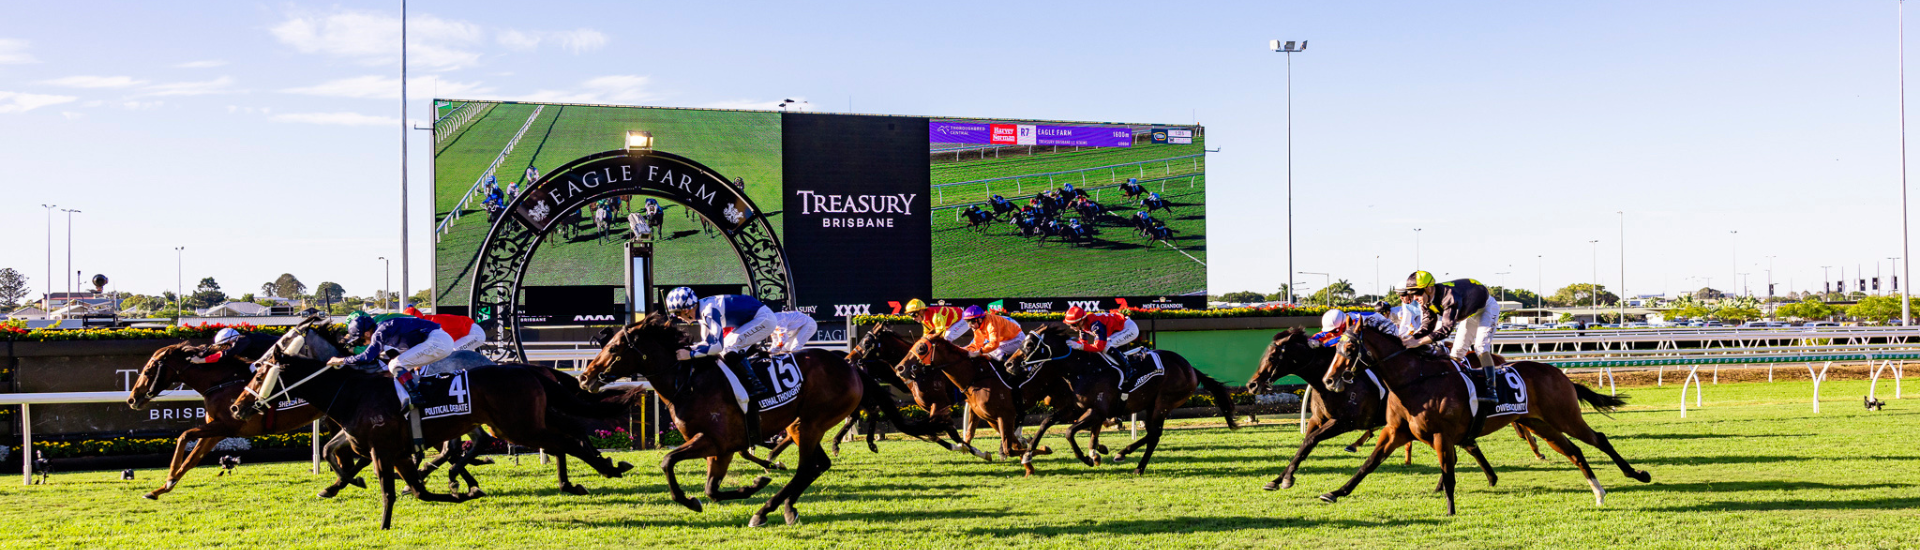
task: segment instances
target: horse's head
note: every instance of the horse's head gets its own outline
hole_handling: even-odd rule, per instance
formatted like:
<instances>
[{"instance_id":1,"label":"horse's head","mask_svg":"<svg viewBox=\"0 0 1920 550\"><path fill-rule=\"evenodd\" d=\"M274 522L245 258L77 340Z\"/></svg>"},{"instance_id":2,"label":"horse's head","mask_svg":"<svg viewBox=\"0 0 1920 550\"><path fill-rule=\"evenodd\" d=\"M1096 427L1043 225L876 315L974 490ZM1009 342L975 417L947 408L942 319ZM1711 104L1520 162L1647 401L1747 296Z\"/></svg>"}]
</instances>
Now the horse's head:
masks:
<instances>
[{"instance_id":1,"label":"horse's head","mask_svg":"<svg viewBox=\"0 0 1920 550\"><path fill-rule=\"evenodd\" d=\"M930 333L923 336L910 347L895 369L904 379L912 380L930 370L937 370L945 366L971 359L966 351L940 337L937 333Z\"/></svg>"},{"instance_id":2,"label":"horse's head","mask_svg":"<svg viewBox=\"0 0 1920 550\"><path fill-rule=\"evenodd\" d=\"M127 403L130 408L137 410L145 410L152 399L165 389L184 381L182 377L185 370L199 366L190 360L205 351L202 347L182 342L158 349L140 370L130 391Z\"/></svg>"},{"instance_id":3,"label":"horse's head","mask_svg":"<svg viewBox=\"0 0 1920 550\"><path fill-rule=\"evenodd\" d=\"M303 360L281 352L281 346L277 345L268 351L266 356L257 362L254 372L245 389L235 400L230 407L230 411L236 419L245 420L270 406L263 398L278 390L281 378L285 376L290 364ZM323 368L325 363L321 364L309 368Z\"/></svg>"},{"instance_id":4,"label":"horse's head","mask_svg":"<svg viewBox=\"0 0 1920 550\"><path fill-rule=\"evenodd\" d=\"M905 354L909 344L905 339L884 324L880 324L861 336L853 345L847 356L849 362L857 365L869 361L877 361L889 364L896 364Z\"/></svg>"},{"instance_id":5,"label":"horse's head","mask_svg":"<svg viewBox=\"0 0 1920 550\"><path fill-rule=\"evenodd\" d=\"M1247 388L1254 393L1265 393L1272 390L1272 384L1283 377L1290 375L1313 376L1307 369L1308 357L1314 349L1308 344L1310 337L1300 328L1296 327L1275 334L1270 344L1262 356L1256 372L1247 384Z\"/></svg>"},{"instance_id":6,"label":"horse's head","mask_svg":"<svg viewBox=\"0 0 1920 550\"><path fill-rule=\"evenodd\" d=\"M1340 337L1335 345L1336 354L1323 378L1324 384L1332 391L1344 391L1347 385L1354 381L1359 371L1375 367L1385 360L1393 357L1406 350L1397 339L1363 323L1356 323Z\"/></svg>"},{"instance_id":7,"label":"horse's head","mask_svg":"<svg viewBox=\"0 0 1920 550\"><path fill-rule=\"evenodd\" d=\"M687 346L687 338L665 314L652 313L639 322L629 325L608 337L606 343L580 376L580 388L590 392L597 392L607 384L620 378L648 372L662 372L677 361L677 351Z\"/></svg>"}]
</instances>

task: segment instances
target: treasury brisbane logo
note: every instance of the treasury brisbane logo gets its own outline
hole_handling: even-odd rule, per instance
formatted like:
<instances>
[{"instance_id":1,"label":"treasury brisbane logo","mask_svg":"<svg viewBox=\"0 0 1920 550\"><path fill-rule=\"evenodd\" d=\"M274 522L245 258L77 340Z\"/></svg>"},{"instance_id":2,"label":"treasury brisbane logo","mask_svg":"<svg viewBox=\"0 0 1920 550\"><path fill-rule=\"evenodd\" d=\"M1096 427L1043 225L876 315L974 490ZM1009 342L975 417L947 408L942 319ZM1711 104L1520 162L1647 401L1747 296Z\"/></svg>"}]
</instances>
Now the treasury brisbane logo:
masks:
<instances>
[{"instance_id":1,"label":"treasury brisbane logo","mask_svg":"<svg viewBox=\"0 0 1920 550\"><path fill-rule=\"evenodd\" d=\"M822 228L893 228L898 217L913 216L914 200L919 194L852 195L816 193L810 190L798 190L794 192L800 200L800 214L805 216L820 215Z\"/></svg>"}]
</instances>

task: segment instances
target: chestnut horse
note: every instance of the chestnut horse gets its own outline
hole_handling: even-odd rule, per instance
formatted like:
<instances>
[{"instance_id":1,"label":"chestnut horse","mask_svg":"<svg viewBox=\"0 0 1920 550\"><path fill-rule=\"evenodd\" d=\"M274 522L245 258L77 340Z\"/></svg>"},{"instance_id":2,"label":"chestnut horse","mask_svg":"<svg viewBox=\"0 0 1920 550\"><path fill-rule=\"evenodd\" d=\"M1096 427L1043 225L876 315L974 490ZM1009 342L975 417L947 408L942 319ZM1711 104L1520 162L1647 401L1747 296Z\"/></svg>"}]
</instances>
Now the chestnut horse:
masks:
<instances>
[{"instance_id":1,"label":"chestnut horse","mask_svg":"<svg viewBox=\"0 0 1920 550\"><path fill-rule=\"evenodd\" d=\"M961 391L967 402L969 413L990 422L1001 437L999 452L1004 457L1022 456L1022 466L1026 476L1036 473L1031 464L1033 455L1051 453L1050 449L1030 447L1021 441L1019 423L1027 407L1044 399L1057 408L1072 401L1072 393L1054 369L1043 366L1030 374L1025 381L1012 380L985 357L972 357L967 351L937 335L924 335L913 345L895 368L905 379L914 380L942 374ZM1008 362L1017 361L1016 356L1010 356Z\"/></svg>"},{"instance_id":2,"label":"chestnut horse","mask_svg":"<svg viewBox=\"0 0 1920 550\"><path fill-rule=\"evenodd\" d=\"M343 429L357 454L369 456L382 484L382 529L391 528L396 479L405 483L417 499L430 502L461 502L477 497L472 494L437 494L428 491L419 474L417 459L411 447L410 427L390 377L349 368L330 368L325 362L338 352L311 326L304 324L288 332L261 361L261 367L230 409L242 421L256 414L264 396L287 395L309 401ZM612 463L579 438L548 426L548 407L579 416L598 416L593 406L577 398L576 393L525 365L489 365L466 370L469 414L422 420L421 439L431 446L456 438L483 424L492 428L495 434L510 442L578 457L607 477L618 477L632 466ZM296 339L307 341L305 348L288 351Z\"/></svg>"},{"instance_id":3,"label":"chestnut horse","mask_svg":"<svg viewBox=\"0 0 1920 550\"><path fill-rule=\"evenodd\" d=\"M1361 438L1345 448L1352 453L1371 436L1372 432L1386 423L1386 397L1383 389L1370 384L1357 384L1342 391L1332 391L1320 380L1336 354L1332 347L1309 346L1309 337L1299 327L1275 334L1247 388L1252 393L1270 393L1274 382L1290 375L1301 377L1313 392L1309 418L1306 422L1306 434L1296 453L1282 473L1263 487L1266 491L1293 487L1297 469L1318 443L1350 431L1365 430ZM1497 475L1481 454L1477 445L1462 445L1476 460L1487 477L1490 486L1497 484ZM1541 458L1534 440L1521 423L1514 428L1534 449L1536 456ZM1412 446L1408 446L1408 463L1411 463Z\"/></svg>"},{"instance_id":4,"label":"chestnut horse","mask_svg":"<svg viewBox=\"0 0 1920 550\"><path fill-rule=\"evenodd\" d=\"M950 414L944 414L955 405L954 395L956 390L949 380L937 373L914 373L920 375L909 379L893 369L899 364L913 344L910 340L882 324L861 336L848 354L848 361L879 380L908 393L917 405L928 411L931 427L943 431L953 442L949 443L935 435L928 440L951 451L964 452L990 462L993 456L970 445L978 426L968 422L967 434L963 437L959 434ZM870 450L877 452L873 442L877 418L868 417L867 442ZM837 455L839 441L854 424L850 422L836 435L833 447ZM986 422L967 407L962 413Z\"/></svg>"},{"instance_id":5,"label":"chestnut horse","mask_svg":"<svg viewBox=\"0 0 1920 550\"><path fill-rule=\"evenodd\" d=\"M1448 516L1456 512L1454 489L1455 447L1505 427L1508 423L1521 423L1574 463L1587 479L1598 505L1604 503L1605 492L1596 479L1581 450L1568 441L1569 435L1605 452L1627 477L1646 483L1652 478L1646 472L1632 469L1602 433L1593 430L1585 423L1579 404L1583 401L1605 413L1625 404L1623 397L1606 396L1569 380L1561 370L1542 363L1524 361L1510 364L1522 379L1529 408L1525 414L1487 417L1476 433L1466 433L1473 424L1472 391L1460 374L1459 367L1448 359L1409 353L1398 338L1362 323L1341 338L1333 361L1321 378L1328 388L1339 392L1354 383L1360 371L1374 372L1390 393L1387 405L1387 427L1369 458L1345 485L1319 498L1330 503L1349 494L1392 451L1415 440L1430 444L1438 455L1441 469L1440 484L1446 493Z\"/></svg>"},{"instance_id":6,"label":"chestnut horse","mask_svg":"<svg viewBox=\"0 0 1920 550\"><path fill-rule=\"evenodd\" d=\"M1033 441L1035 445L1053 423L1069 418L1076 410L1081 413L1066 435L1077 457L1090 466L1098 466L1106 449L1097 442L1101 425L1108 419L1142 412L1148 433L1114 455L1114 463L1124 462L1126 455L1138 449L1144 449L1134 473L1143 475L1159 443L1169 412L1187 402L1202 387L1211 396L1230 429L1238 429L1230 393L1224 385L1194 368L1179 354L1169 351L1156 351L1164 368L1162 374L1150 378L1128 392L1119 387L1121 374L1098 354L1074 349L1066 345L1079 335L1065 326L1051 326L1030 332L1027 341L1012 358L1043 367L1058 365L1073 393L1073 407L1060 407L1065 400L1055 400L1055 407L1059 410L1040 424ZM1074 437L1080 430L1091 430L1089 447L1096 452L1091 459L1082 453Z\"/></svg>"},{"instance_id":7,"label":"chestnut horse","mask_svg":"<svg viewBox=\"0 0 1920 550\"><path fill-rule=\"evenodd\" d=\"M733 455L755 444L745 432L745 418L721 364L709 356L680 362L675 355L689 346L688 336L673 325L669 317L656 313L613 334L581 375L582 388L591 392L621 377L640 375L652 383L685 442L666 453L661 464L673 501L697 512L703 507L684 493L672 469L680 460L707 458L708 471L705 494L715 502L748 498L771 483L770 477L758 476L753 485L734 490L720 489ZM882 414L903 432L917 436L931 433L901 418L882 386L866 373L849 365L843 357L823 349L804 349L792 355L799 370L797 397L787 404L760 411L760 426L783 429L801 454L794 477L753 515L748 526L764 526L767 515L780 506L788 525L798 524L799 518L794 506L800 496L833 463L820 444L828 431L862 407Z\"/></svg>"}]
</instances>

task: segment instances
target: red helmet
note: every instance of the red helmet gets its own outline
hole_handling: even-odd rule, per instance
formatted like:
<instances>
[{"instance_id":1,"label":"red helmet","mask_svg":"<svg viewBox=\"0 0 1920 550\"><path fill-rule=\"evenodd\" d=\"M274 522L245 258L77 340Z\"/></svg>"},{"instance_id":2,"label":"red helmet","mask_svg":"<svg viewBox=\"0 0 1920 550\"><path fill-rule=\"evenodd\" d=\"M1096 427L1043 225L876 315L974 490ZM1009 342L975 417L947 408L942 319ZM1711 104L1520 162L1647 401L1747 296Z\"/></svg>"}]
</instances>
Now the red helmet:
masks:
<instances>
[{"instance_id":1,"label":"red helmet","mask_svg":"<svg viewBox=\"0 0 1920 550\"><path fill-rule=\"evenodd\" d=\"M1068 324L1076 324L1088 318L1088 312L1084 309L1078 306L1073 306L1065 313L1064 322Z\"/></svg>"}]
</instances>

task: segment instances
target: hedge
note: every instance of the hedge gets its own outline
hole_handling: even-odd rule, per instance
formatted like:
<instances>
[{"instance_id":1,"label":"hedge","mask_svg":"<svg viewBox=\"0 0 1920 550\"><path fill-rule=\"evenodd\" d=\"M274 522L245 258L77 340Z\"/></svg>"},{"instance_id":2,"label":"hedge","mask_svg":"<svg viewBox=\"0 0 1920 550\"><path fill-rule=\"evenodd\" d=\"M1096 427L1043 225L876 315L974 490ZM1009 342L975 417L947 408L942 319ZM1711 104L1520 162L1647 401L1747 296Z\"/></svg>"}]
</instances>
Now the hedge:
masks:
<instances>
[{"instance_id":1,"label":"hedge","mask_svg":"<svg viewBox=\"0 0 1920 550\"><path fill-rule=\"evenodd\" d=\"M48 459L63 458L158 454L171 454L177 445L177 438L114 438L110 439L67 441L43 441L34 443L34 449ZM311 433L294 433L257 436L245 438L253 450L288 448L303 448L311 445ZM9 448L9 455L17 454L21 449L17 445Z\"/></svg>"},{"instance_id":2,"label":"hedge","mask_svg":"<svg viewBox=\"0 0 1920 550\"><path fill-rule=\"evenodd\" d=\"M23 323L0 324L0 341L45 342L72 341L152 339L199 339L212 338L221 328L234 328L245 332L278 336L284 333L288 327L280 326L259 326L243 323L230 325L214 323L203 323L196 325L179 325L156 329L146 328L29 329L24 328Z\"/></svg>"},{"instance_id":3,"label":"hedge","mask_svg":"<svg viewBox=\"0 0 1920 550\"><path fill-rule=\"evenodd\" d=\"M1111 311L1136 319L1196 319L1264 317L1318 317L1330 309L1324 306L1269 306L1208 309L1148 309L1132 308L1116 309ZM1001 312L1001 314L1018 321L1046 322L1063 320L1065 313L1057 312L1038 313L1024 312ZM854 316L853 323L862 325L880 322L905 323L914 321L911 316L902 315L879 314ZM1365 307L1349 307L1344 309L1351 311L1373 311Z\"/></svg>"}]
</instances>

